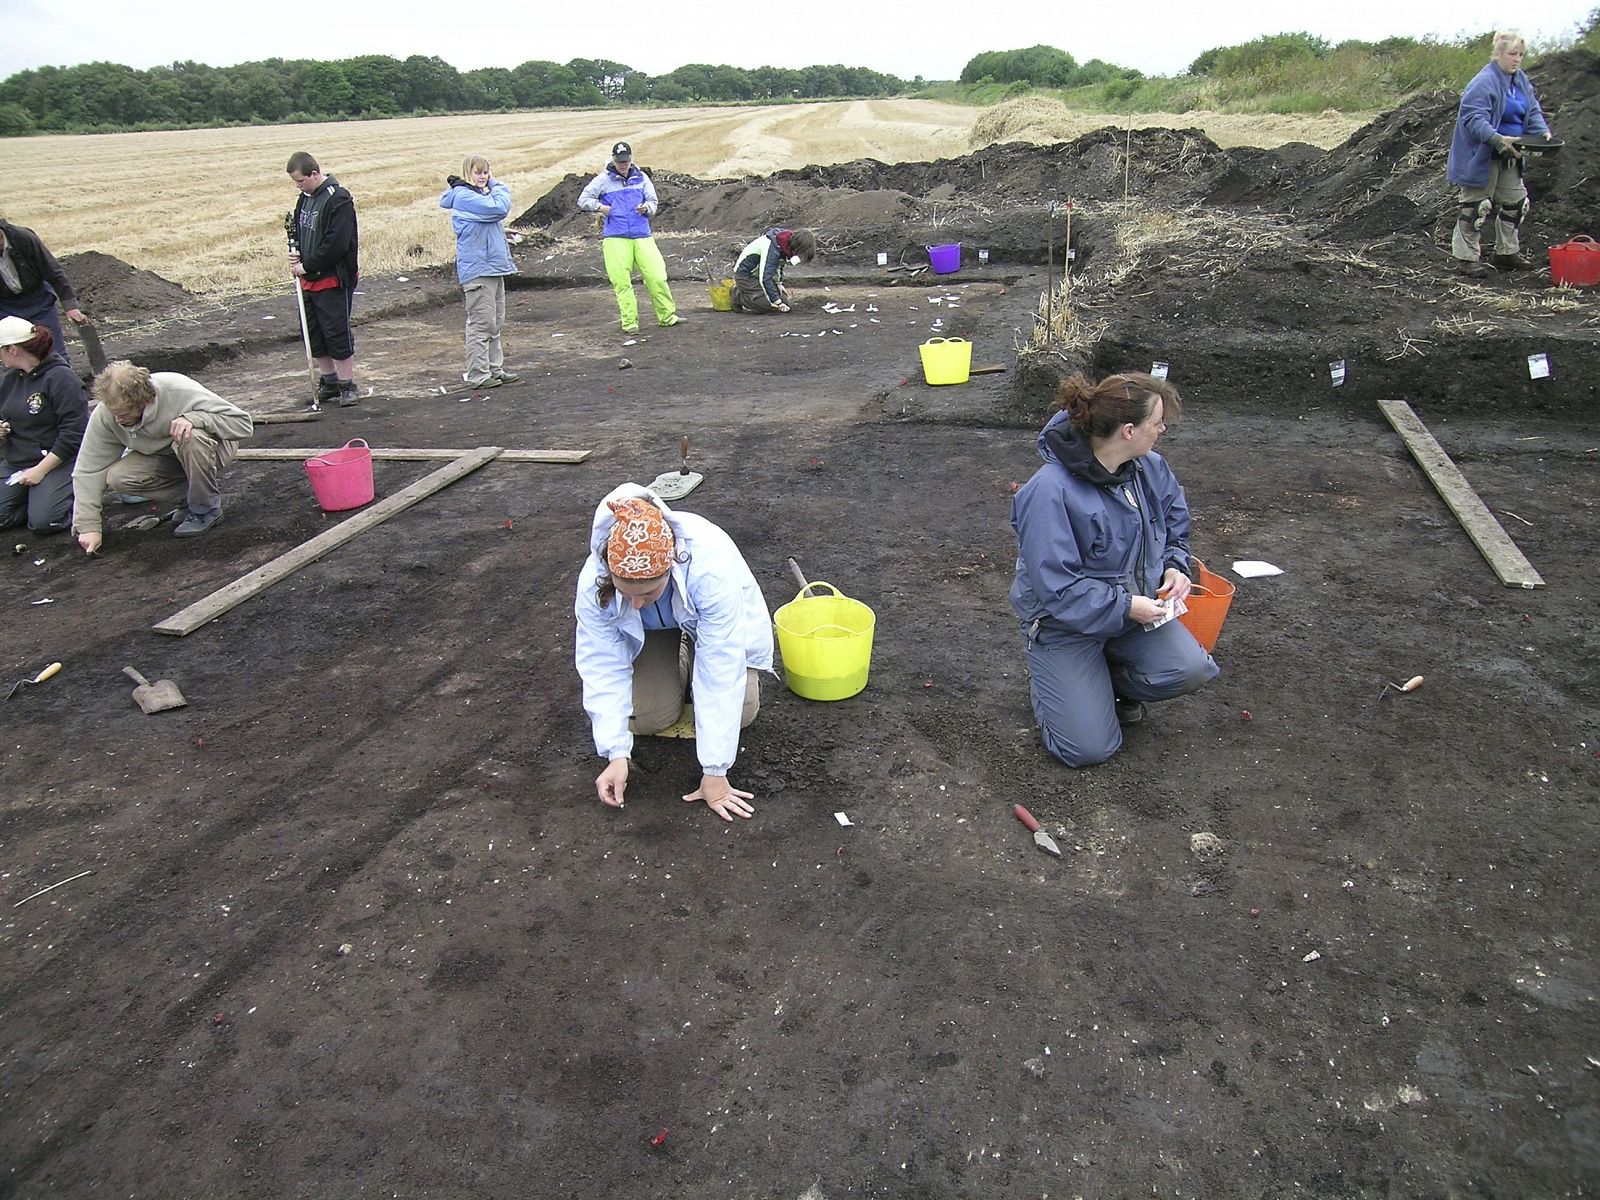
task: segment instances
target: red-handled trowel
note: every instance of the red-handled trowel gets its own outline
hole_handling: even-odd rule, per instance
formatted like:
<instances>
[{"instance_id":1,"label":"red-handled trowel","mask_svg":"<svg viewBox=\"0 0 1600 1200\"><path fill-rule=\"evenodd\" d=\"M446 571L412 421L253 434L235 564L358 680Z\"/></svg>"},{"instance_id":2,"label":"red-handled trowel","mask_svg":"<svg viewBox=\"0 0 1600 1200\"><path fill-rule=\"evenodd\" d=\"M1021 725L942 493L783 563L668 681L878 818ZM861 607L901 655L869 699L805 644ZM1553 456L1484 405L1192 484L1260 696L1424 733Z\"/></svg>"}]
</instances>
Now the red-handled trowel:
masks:
<instances>
[{"instance_id":1,"label":"red-handled trowel","mask_svg":"<svg viewBox=\"0 0 1600 1200\"><path fill-rule=\"evenodd\" d=\"M1039 823L1024 805L1016 804L1013 811L1016 816L1033 834L1035 844L1040 849L1056 857L1061 857L1061 853L1053 838L1042 830Z\"/></svg>"}]
</instances>

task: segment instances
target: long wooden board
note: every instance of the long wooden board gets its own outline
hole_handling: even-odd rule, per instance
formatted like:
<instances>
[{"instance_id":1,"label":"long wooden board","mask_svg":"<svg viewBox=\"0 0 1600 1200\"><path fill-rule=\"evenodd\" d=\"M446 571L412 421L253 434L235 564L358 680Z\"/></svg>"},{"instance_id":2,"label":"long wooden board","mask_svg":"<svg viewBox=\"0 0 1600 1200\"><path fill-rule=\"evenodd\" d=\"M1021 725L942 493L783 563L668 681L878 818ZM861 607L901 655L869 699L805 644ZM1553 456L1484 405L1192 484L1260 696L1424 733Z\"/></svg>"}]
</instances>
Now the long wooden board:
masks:
<instances>
[{"instance_id":1,"label":"long wooden board","mask_svg":"<svg viewBox=\"0 0 1600 1200\"><path fill-rule=\"evenodd\" d=\"M398 492L293 549L153 626L156 632L180 637L188 634L346 542L501 456L500 447L484 447L468 452Z\"/></svg>"},{"instance_id":2,"label":"long wooden board","mask_svg":"<svg viewBox=\"0 0 1600 1200\"><path fill-rule=\"evenodd\" d=\"M1544 581L1493 515L1437 441L1405 401L1379 401L1379 407L1390 424L1400 435L1443 499L1504 584L1527 589L1544 586Z\"/></svg>"},{"instance_id":3,"label":"long wooden board","mask_svg":"<svg viewBox=\"0 0 1600 1200\"><path fill-rule=\"evenodd\" d=\"M500 451L499 462L573 464L585 462L591 455L592 450L522 450L509 449ZM467 449L414 448L371 448L373 460L412 461L453 460L475 452ZM247 448L238 450L237 458L241 460L274 461L298 461L330 453L340 447L314 448Z\"/></svg>"}]
</instances>

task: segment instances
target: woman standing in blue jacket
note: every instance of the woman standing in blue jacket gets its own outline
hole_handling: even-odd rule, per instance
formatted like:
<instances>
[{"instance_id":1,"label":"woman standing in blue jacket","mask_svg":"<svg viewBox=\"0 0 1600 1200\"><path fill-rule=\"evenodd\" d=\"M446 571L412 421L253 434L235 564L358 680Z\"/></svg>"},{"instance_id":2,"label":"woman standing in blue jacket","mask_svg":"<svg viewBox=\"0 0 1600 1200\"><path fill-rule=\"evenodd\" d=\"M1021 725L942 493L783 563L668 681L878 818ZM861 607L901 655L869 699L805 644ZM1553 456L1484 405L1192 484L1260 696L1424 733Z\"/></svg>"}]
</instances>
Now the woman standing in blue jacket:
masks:
<instances>
[{"instance_id":1,"label":"woman standing in blue jacket","mask_svg":"<svg viewBox=\"0 0 1600 1200\"><path fill-rule=\"evenodd\" d=\"M1043 428L1037 444L1045 463L1014 496L1011 516L1020 551L1009 602L1022 622L1034 710L1047 750L1071 767L1107 761L1122 745L1121 726L1143 718L1145 701L1166 700L1198 690L1218 674L1218 666L1182 624L1170 617L1166 600L1184 600L1189 592L1189 513L1181 486L1153 445L1181 413L1177 389L1146 374L1129 373L1092 383L1079 373L1059 385L1059 411Z\"/></svg>"},{"instance_id":2,"label":"woman standing in blue jacket","mask_svg":"<svg viewBox=\"0 0 1600 1200\"><path fill-rule=\"evenodd\" d=\"M439 207L450 211L457 245L457 267L466 302L466 381L470 388L494 387L518 381L518 374L505 370L502 337L505 314L505 277L516 272L502 224L510 211L512 200L508 186L492 178L486 157L471 154L463 163L463 177L448 176L448 188L440 198Z\"/></svg>"},{"instance_id":3,"label":"woman standing in blue jacket","mask_svg":"<svg viewBox=\"0 0 1600 1200\"><path fill-rule=\"evenodd\" d=\"M1471 277L1483 277L1488 270L1480 261L1479 233L1492 213L1495 233L1493 264L1499 270L1526 269L1530 264L1520 254L1519 227L1527 215L1529 203L1523 176L1523 156L1517 140L1526 134L1550 137L1551 133L1531 84L1521 65L1526 49L1524 38L1513 32L1496 33L1490 62L1475 76L1464 91L1447 161L1447 181L1458 188L1458 216L1452 240L1452 254L1458 270Z\"/></svg>"},{"instance_id":4,"label":"woman standing in blue jacket","mask_svg":"<svg viewBox=\"0 0 1600 1200\"><path fill-rule=\"evenodd\" d=\"M670 327L682 323L667 281L667 266L651 234L650 219L657 211L658 201L652 181L633 163L630 143L619 141L613 145L609 164L584 189L578 201L579 209L603 214L603 253L606 272L615 292L623 333L638 333L638 309L631 279L637 269L644 283L660 327Z\"/></svg>"}]
</instances>

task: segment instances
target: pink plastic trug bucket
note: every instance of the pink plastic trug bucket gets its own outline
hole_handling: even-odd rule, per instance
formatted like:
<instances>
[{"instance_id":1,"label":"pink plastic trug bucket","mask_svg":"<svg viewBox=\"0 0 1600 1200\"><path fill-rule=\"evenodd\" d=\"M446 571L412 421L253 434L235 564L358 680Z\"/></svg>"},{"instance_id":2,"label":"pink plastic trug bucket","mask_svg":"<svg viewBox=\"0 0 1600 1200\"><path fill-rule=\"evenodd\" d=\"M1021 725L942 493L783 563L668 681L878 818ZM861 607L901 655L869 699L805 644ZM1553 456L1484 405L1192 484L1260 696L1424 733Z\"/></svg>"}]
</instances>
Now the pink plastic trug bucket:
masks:
<instances>
[{"instance_id":1,"label":"pink plastic trug bucket","mask_svg":"<svg viewBox=\"0 0 1600 1200\"><path fill-rule=\"evenodd\" d=\"M326 512L344 511L365 505L374 499L375 492L371 453L367 441L353 438L342 448L305 461L305 470L319 506Z\"/></svg>"},{"instance_id":2,"label":"pink plastic trug bucket","mask_svg":"<svg viewBox=\"0 0 1600 1200\"><path fill-rule=\"evenodd\" d=\"M933 271L937 274L949 274L959 270L961 263L961 243L926 247Z\"/></svg>"}]
</instances>

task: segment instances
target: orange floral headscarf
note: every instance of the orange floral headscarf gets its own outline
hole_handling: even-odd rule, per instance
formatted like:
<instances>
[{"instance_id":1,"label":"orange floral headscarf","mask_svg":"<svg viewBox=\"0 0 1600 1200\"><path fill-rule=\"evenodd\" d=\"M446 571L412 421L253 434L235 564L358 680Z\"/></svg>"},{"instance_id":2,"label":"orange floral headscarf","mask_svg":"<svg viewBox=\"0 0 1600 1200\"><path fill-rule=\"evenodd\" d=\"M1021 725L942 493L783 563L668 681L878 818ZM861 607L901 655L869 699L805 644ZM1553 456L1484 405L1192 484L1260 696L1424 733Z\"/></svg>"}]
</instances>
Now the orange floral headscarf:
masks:
<instances>
[{"instance_id":1,"label":"orange floral headscarf","mask_svg":"<svg viewBox=\"0 0 1600 1200\"><path fill-rule=\"evenodd\" d=\"M675 549L674 536L661 511L647 500L635 497L608 503L616 519L607 544L607 563L612 577L631 580L656 579L669 573Z\"/></svg>"}]
</instances>

